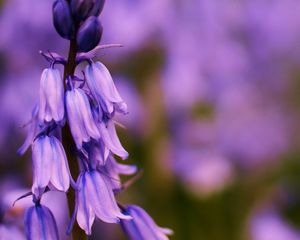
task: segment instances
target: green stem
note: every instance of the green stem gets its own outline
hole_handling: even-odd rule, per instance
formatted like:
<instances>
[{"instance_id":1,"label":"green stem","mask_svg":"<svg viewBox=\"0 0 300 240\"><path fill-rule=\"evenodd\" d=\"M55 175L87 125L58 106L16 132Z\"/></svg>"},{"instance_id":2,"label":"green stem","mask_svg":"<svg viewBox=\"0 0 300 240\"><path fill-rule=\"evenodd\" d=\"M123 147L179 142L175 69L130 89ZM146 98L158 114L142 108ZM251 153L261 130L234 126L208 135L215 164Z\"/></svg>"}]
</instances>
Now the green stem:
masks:
<instances>
[{"instance_id":1,"label":"green stem","mask_svg":"<svg viewBox=\"0 0 300 240\"><path fill-rule=\"evenodd\" d=\"M68 124L65 124L63 131L63 143L66 153L68 160L70 170L73 177L77 177L79 173L78 165L77 164L76 147L69 128ZM65 66L64 73L64 83L68 76L73 76L76 68L76 59L77 49L76 40L71 40L67 62ZM75 222L72 234L73 240L83 240L88 239L83 230ZM71 214L74 210L75 206L75 191L70 188L67 195L69 211Z\"/></svg>"}]
</instances>

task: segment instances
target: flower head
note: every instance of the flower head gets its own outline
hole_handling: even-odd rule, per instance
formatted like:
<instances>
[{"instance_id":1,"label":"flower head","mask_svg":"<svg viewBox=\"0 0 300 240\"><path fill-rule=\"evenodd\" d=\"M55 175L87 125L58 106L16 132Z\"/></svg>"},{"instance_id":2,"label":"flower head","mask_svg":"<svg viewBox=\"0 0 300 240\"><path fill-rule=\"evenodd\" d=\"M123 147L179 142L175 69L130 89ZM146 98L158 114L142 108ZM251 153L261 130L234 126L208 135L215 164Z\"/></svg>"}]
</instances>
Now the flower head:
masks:
<instances>
[{"instance_id":1,"label":"flower head","mask_svg":"<svg viewBox=\"0 0 300 240\"><path fill-rule=\"evenodd\" d=\"M156 224L153 220L143 209L138 206L134 205L129 205L124 211L124 213L132 217L132 220L126 221L121 221L122 227L129 238L131 240L149 240L147 239L156 240L168 240L167 234L168 235L172 234L172 230L166 228L162 228L156 225Z\"/></svg>"},{"instance_id":2,"label":"flower head","mask_svg":"<svg viewBox=\"0 0 300 240\"><path fill-rule=\"evenodd\" d=\"M39 113L38 115L40 123L49 122L53 120L57 123L63 122L64 116L64 91L63 82L59 70L51 67L44 70L41 76L40 87L40 92Z\"/></svg>"}]
</instances>

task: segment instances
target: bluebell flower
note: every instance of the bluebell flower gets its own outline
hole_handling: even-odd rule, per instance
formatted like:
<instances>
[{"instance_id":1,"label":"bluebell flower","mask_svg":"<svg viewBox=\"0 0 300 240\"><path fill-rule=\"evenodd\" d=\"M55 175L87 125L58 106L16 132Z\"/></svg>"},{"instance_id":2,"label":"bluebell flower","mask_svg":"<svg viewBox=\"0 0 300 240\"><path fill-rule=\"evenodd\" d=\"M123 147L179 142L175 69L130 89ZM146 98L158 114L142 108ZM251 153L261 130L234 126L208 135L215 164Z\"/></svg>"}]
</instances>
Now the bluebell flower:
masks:
<instances>
[{"instance_id":1,"label":"bluebell flower","mask_svg":"<svg viewBox=\"0 0 300 240\"><path fill-rule=\"evenodd\" d=\"M31 207L26 211L25 218L25 228L26 232L27 240L58 240L59 238L57 226L55 219L50 209L37 203L36 205Z\"/></svg>"},{"instance_id":2,"label":"bluebell flower","mask_svg":"<svg viewBox=\"0 0 300 240\"><path fill-rule=\"evenodd\" d=\"M96 170L90 170L92 171L87 171L80 174L77 181L78 190L77 191L77 203L78 207L77 212L77 221L80 227L85 231L87 235L91 235L91 228L93 223L96 216L103 221L109 223L118 223L122 219L131 219L131 217L123 214L119 208L112 190L109 178L106 175L102 174Z\"/></svg>"},{"instance_id":3,"label":"bluebell flower","mask_svg":"<svg viewBox=\"0 0 300 240\"><path fill-rule=\"evenodd\" d=\"M132 217L132 220L126 221L121 221L121 224L124 231L130 240L166 240L170 239L166 236L172 234L172 230L171 230L167 228L162 228L156 225L156 224L153 220L141 207L134 205L128 205L125 210L124 208L124 213Z\"/></svg>"},{"instance_id":4,"label":"bluebell flower","mask_svg":"<svg viewBox=\"0 0 300 240\"><path fill-rule=\"evenodd\" d=\"M66 155L62 145L58 139L54 136L40 135L34 142L32 146L33 172L34 177L33 181L32 192L37 195L40 195L41 190L42 190L47 186L53 187L58 190L66 192L68 190L70 183L70 173L69 169Z\"/></svg>"},{"instance_id":5,"label":"bluebell flower","mask_svg":"<svg viewBox=\"0 0 300 240\"><path fill-rule=\"evenodd\" d=\"M82 89L73 89L66 92L66 105L69 123L72 135L78 149L81 149L83 142L90 142L91 138L96 139L100 139L100 135L95 123L88 98Z\"/></svg>"},{"instance_id":6,"label":"bluebell flower","mask_svg":"<svg viewBox=\"0 0 300 240\"><path fill-rule=\"evenodd\" d=\"M84 145L84 149L88 155L88 162L92 169L96 169L99 165L105 165L107 160L110 153L109 149L104 145L103 141L99 140L101 141L92 141L87 144Z\"/></svg>"},{"instance_id":7,"label":"bluebell flower","mask_svg":"<svg viewBox=\"0 0 300 240\"><path fill-rule=\"evenodd\" d=\"M123 147L120 141L116 131L115 125L113 121L114 120L109 120L106 122L102 121L97 125L101 136L101 139L106 147L113 153L117 155L123 159L125 159L128 157L128 153Z\"/></svg>"},{"instance_id":8,"label":"bluebell flower","mask_svg":"<svg viewBox=\"0 0 300 240\"><path fill-rule=\"evenodd\" d=\"M64 90L63 81L61 76L59 70L51 67L44 70L41 76L40 87L40 91L39 114L39 120L42 124L45 120L45 122L49 122L53 120L57 123L61 123L64 118Z\"/></svg>"},{"instance_id":9,"label":"bluebell flower","mask_svg":"<svg viewBox=\"0 0 300 240\"><path fill-rule=\"evenodd\" d=\"M121 175L131 175L136 173L138 169L137 166L133 165L121 164L116 161L114 157L110 154L108 157L108 158L105 165L101 166L99 166L99 170L104 172L109 178L109 180L111 184L112 189L117 191L121 189L122 187L120 176Z\"/></svg>"},{"instance_id":10,"label":"bluebell flower","mask_svg":"<svg viewBox=\"0 0 300 240\"><path fill-rule=\"evenodd\" d=\"M106 114L110 115L116 111L123 113L127 113L127 106L117 90L113 80L107 68L100 62L96 62L88 65L85 69L85 74L88 86L98 103Z\"/></svg>"},{"instance_id":11,"label":"bluebell flower","mask_svg":"<svg viewBox=\"0 0 300 240\"><path fill-rule=\"evenodd\" d=\"M31 145L33 143L34 139L37 134L40 129L41 131L41 127L38 123L38 113L39 109L38 106L39 105L35 106L32 112L32 117L29 123L27 124L29 125L26 138L24 142L20 148L18 150L18 154L23 155Z\"/></svg>"}]
</instances>

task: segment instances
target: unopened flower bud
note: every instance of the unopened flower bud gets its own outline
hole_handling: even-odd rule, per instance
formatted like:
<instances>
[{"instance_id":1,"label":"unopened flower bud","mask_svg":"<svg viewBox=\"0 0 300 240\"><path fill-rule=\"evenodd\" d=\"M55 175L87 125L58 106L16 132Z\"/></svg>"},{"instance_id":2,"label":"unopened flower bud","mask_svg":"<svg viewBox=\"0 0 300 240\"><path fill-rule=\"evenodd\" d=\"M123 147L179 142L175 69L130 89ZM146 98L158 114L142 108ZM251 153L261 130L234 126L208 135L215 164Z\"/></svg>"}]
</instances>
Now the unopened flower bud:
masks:
<instances>
[{"instance_id":1,"label":"unopened flower bud","mask_svg":"<svg viewBox=\"0 0 300 240\"><path fill-rule=\"evenodd\" d=\"M94 0L71 0L70 2L71 10L72 14L77 22L84 21L89 15L94 6Z\"/></svg>"},{"instance_id":2,"label":"unopened flower bud","mask_svg":"<svg viewBox=\"0 0 300 240\"><path fill-rule=\"evenodd\" d=\"M77 36L77 40L78 50L81 52L87 52L91 50L96 47L99 43L101 39L103 28L99 20L95 16L91 16L85 21L79 29Z\"/></svg>"},{"instance_id":3,"label":"unopened flower bud","mask_svg":"<svg viewBox=\"0 0 300 240\"><path fill-rule=\"evenodd\" d=\"M95 3L94 4L93 8L90 13L91 16L99 16L102 11L104 6L105 0L94 0Z\"/></svg>"},{"instance_id":4,"label":"unopened flower bud","mask_svg":"<svg viewBox=\"0 0 300 240\"><path fill-rule=\"evenodd\" d=\"M70 9L69 4L66 0L56 0L53 5L53 23L55 27L56 30L60 36L66 39L71 39L74 31L74 28L73 21Z\"/></svg>"}]
</instances>

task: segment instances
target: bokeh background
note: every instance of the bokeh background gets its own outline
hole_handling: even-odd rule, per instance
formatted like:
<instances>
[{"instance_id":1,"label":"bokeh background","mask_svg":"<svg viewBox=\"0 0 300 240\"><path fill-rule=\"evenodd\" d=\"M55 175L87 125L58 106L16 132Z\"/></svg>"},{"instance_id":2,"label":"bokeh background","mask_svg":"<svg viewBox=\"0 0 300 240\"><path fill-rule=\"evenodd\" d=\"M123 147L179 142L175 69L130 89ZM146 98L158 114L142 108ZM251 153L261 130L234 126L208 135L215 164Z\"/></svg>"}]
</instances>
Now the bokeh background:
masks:
<instances>
[{"instance_id":1,"label":"bokeh background","mask_svg":"<svg viewBox=\"0 0 300 240\"><path fill-rule=\"evenodd\" d=\"M124 48L104 50L97 57L110 68L123 98L128 102L130 115L118 119L127 129L118 129L121 140L130 154L129 163L134 163L144 170L142 178L118 197L121 202L139 204L148 211L159 225L172 228L176 234L170 238L176 240L300 240L300 19L300 0L111 0L107 0L101 19L104 27L103 43L122 43ZM22 127L30 118L32 108L37 101L40 73L49 64L39 55L38 50L50 50L66 55L69 44L57 35L52 25L51 6L53 0L0 0L0 195L0 240L4 226L22 234L22 221L24 206L30 204L30 199L20 201L12 210L10 205L14 199L29 189L32 181L30 152L20 158L16 152L25 137L26 128ZM45 204L50 205L60 222L62 236L67 220L64 215L67 211L64 195L50 193L45 198ZM118 225L109 225L96 221L92 239L116 240L125 239Z\"/></svg>"}]
</instances>

